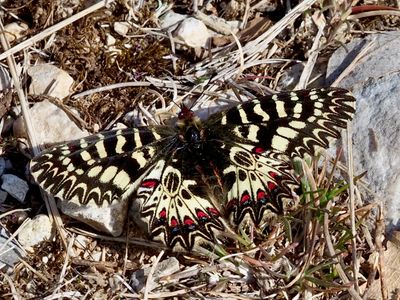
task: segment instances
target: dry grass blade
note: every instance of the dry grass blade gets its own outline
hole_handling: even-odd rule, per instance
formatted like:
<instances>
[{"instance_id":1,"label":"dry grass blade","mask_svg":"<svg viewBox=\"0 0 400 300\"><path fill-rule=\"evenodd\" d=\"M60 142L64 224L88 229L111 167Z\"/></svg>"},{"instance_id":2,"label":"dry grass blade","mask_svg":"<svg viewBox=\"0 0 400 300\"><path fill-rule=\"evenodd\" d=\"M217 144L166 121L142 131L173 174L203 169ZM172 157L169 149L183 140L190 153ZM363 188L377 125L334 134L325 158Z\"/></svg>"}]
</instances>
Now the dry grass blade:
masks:
<instances>
[{"instance_id":1,"label":"dry grass blade","mask_svg":"<svg viewBox=\"0 0 400 300\"><path fill-rule=\"evenodd\" d=\"M363 18L378 16L392 16L390 15L396 16L400 16L400 11L392 10L382 10L378 11L374 11L364 12L356 14L353 14L348 17L349 20L355 20Z\"/></svg>"},{"instance_id":2,"label":"dry grass blade","mask_svg":"<svg viewBox=\"0 0 400 300\"><path fill-rule=\"evenodd\" d=\"M24 92L20 84L20 80L16 70L16 63L12 54L6 57L10 72L13 79L14 86L19 98L23 117L28 137L34 156L40 152L39 142L34 129L33 123L30 116L29 109L26 97ZM59 232L65 246L67 243L66 238L66 234L63 228L63 224L53 197L46 194L42 191L42 196L45 201L47 209L52 218L51 218L53 222L55 222L58 232ZM3 23L0 19L0 31L1 29L0 39L3 49L7 50L9 48L9 44L5 36Z\"/></svg>"},{"instance_id":3,"label":"dry grass blade","mask_svg":"<svg viewBox=\"0 0 400 300\"><path fill-rule=\"evenodd\" d=\"M6 273L2 273L2 274L7 281L7 282L9 285L11 290L11 294L14 300L21 300L23 299L19 294L16 289L14 284L12 280ZM5 296L10 296L8 295L2 295Z\"/></svg>"},{"instance_id":4,"label":"dry grass blade","mask_svg":"<svg viewBox=\"0 0 400 300\"><path fill-rule=\"evenodd\" d=\"M150 290L150 283L153 279L153 275L159 262L164 254L164 250L162 250L157 257L151 268L147 278L146 283L144 294L144 300L148 299L149 294Z\"/></svg>"},{"instance_id":5,"label":"dry grass blade","mask_svg":"<svg viewBox=\"0 0 400 300\"><path fill-rule=\"evenodd\" d=\"M321 38L323 34L325 26L325 22L324 24L318 24L318 32L314 41L311 49L310 50L310 55L308 60L301 75L298 83L295 88L296 89L305 89L311 76L311 74L317 60L319 53L318 49L319 49L321 41Z\"/></svg>"}]
</instances>

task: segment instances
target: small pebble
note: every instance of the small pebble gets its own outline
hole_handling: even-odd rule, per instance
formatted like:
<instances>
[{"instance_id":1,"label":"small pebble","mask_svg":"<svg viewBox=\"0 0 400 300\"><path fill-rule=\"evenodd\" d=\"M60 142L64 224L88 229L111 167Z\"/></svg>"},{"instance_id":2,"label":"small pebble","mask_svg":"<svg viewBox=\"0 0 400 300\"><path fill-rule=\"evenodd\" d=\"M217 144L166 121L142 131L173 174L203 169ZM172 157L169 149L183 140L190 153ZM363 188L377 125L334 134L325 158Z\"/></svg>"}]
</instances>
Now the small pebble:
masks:
<instances>
[{"instance_id":1,"label":"small pebble","mask_svg":"<svg viewBox=\"0 0 400 300\"><path fill-rule=\"evenodd\" d=\"M1 188L17 200L22 203L24 202L27 191L28 192L29 188L27 183L19 177L12 174L4 174L1 176L2 182Z\"/></svg>"}]
</instances>

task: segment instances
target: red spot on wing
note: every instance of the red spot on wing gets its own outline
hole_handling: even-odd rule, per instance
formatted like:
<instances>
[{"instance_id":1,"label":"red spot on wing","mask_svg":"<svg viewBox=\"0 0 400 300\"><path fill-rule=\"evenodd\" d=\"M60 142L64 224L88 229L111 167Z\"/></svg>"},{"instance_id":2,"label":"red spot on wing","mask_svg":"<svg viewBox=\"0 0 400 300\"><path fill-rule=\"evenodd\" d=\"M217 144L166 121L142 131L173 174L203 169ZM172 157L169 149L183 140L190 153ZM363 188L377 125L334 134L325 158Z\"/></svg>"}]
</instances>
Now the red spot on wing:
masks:
<instances>
[{"instance_id":1,"label":"red spot on wing","mask_svg":"<svg viewBox=\"0 0 400 300\"><path fill-rule=\"evenodd\" d=\"M240 198L240 203L241 205L245 205L249 204L250 200L251 200L250 196L248 192L244 192L246 193L243 193L241 199Z\"/></svg>"},{"instance_id":2,"label":"red spot on wing","mask_svg":"<svg viewBox=\"0 0 400 300\"><path fill-rule=\"evenodd\" d=\"M229 200L227 204L227 208L226 208L228 212L233 210L235 206L236 208L237 204L237 200L238 199L234 198L230 200Z\"/></svg>"},{"instance_id":3,"label":"red spot on wing","mask_svg":"<svg viewBox=\"0 0 400 300\"><path fill-rule=\"evenodd\" d=\"M148 188L153 188L157 186L158 185L158 181L156 180L151 179L149 180L145 180L141 183L141 187Z\"/></svg>"},{"instance_id":4,"label":"red spot on wing","mask_svg":"<svg viewBox=\"0 0 400 300\"><path fill-rule=\"evenodd\" d=\"M186 105L182 104L181 106L181 110L178 115L178 119L181 120L188 120L192 119L194 115L193 111L190 110Z\"/></svg>"},{"instance_id":5,"label":"red spot on wing","mask_svg":"<svg viewBox=\"0 0 400 300\"><path fill-rule=\"evenodd\" d=\"M269 177L270 175L273 179L274 178L278 177L278 174L274 172L270 171L269 173L268 171Z\"/></svg>"},{"instance_id":6,"label":"red spot on wing","mask_svg":"<svg viewBox=\"0 0 400 300\"><path fill-rule=\"evenodd\" d=\"M258 190L257 195L257 200L260 201L266 198L266 194L265 191L262 190Z\"/></svg>"},{"instance_id":7,"label":"red spot on wing","mask_svg":"<svg viewBox=\"0 0 400 300\"><path fill-rule=\"evenodd\" d=\"M79 147L73 144L69 144L71 145L68 145L68 149L70 152L74 152L79 149Z\"/></svg>"},{"instance_id":8,"label":"red spot on wing","mask_svg":"<svg viewBox=\"0 0 400 300\"><path fill-rule=\"evenodd\" d=\"M212 207L208 207L210 208L207 208L207 211L213 216L219 216L220 214L218 210Z\"/></svg>"},{"instance_id":9,"label":"red spot on wing","mask_svg":"<svg viewBox=\"0 0 400 300\"><path fill-rule=\"evenodd\" d=\"M172 217L170 221L170 227L177 227L178 226L178 222L176 218L174 217Z\"/></svg>"},{"instance_id":10,"label":"red spot on wing","mask_svg":"<svg viewBox=\"0 0 400 300\"><path fill-rule=\"evenodd\" d=\"M205 220L209 218L209 216L204 212L200 210L198 210L196 211L197 217L197 218L201 220Z\"/></svg>"},{"instance_id":11,"label":"red spot on wing","mask_svg":"<svg viewBox=\"0 0 400 300\"><path fill-rule=\"evenodd\" d=\"M186 216L184 219L184 225L189 226L191 226L195 224L195 223L190 217Z\"/></svg>"},{"instance_id":12,"label":"red spot on wing","mask_svg":"<svg viewBox=\"0 0 400 300\"><path fill-rule=\"evenodd\" d=\"M268 188L271 192L272 191L277 188L277 185L276 184L272 182L268 182Z\"/></svg>"},{"instance_id":13,"label":"red spot on wing","mask_svg":"<svg viewBox=\"0 0 400 300\"><path fill-rule=\"evenodd\" d=\"M255 147L254 149L253 147L253 152L257 154L260 154L266 151L263 147Z\"/></svg>"},{"instance_id":14,"label":"red spot on wing","mask_svg":"<svg viewBox=\"0 0 400 300\"><path fill-rule=\"evenodd\" d=\"M166 209L164 208L160 211L159 216L159 218L162 219L166 219L167 214L166 213Z\"/></svg>"}]
</instances>

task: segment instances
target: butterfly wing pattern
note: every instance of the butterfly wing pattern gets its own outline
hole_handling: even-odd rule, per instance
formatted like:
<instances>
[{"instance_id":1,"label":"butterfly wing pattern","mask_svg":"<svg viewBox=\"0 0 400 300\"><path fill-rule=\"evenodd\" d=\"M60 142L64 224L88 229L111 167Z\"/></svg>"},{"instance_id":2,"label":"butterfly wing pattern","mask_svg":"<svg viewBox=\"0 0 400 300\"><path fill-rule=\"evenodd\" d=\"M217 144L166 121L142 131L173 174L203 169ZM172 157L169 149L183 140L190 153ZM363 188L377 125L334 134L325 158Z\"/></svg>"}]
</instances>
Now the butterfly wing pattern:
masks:
<instances>
[{"instance_id":1,"label":"butterfly wing pattern","mask_svg":"<svg viewBox=\"0 0 400 300\"><path fill-rule=\"evenodd\" d=\"M294 158L317 154L321 149L328 148L330 139L339 137L339 132L353 116L355 99L347 90L336 88L293 91L259 98L210 116L208 120L201 122L187 107L182 107L176 127L158 126L128 129L105 132L51 148L33 159L30 166L33 177L44 190L66 201L75 201L83 205L93 201L98 205L129 198L132 202L131 210L136 222L144 228L152 239L160 241L175 251L192 250L199 244L216 242L220 232L250 223L258 227L275 216L284 213L285 208L292 200L292 191L299 184L292 174L291 162Z\"/></svg>"}]
</instances>

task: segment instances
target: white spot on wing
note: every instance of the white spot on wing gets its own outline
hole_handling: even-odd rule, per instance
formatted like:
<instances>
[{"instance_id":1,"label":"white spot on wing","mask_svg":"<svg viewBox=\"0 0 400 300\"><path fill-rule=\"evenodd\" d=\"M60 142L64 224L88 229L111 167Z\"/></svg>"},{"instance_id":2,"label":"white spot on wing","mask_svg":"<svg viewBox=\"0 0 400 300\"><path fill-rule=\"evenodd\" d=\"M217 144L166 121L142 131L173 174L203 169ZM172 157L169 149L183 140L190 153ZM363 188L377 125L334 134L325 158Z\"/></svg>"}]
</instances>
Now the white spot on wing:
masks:
<instances>
[{"instance_id":1,"label":"white spot on wing","mask_svg":"<svg viewBox=\"0 0 400 300\"><path fill-rule=\"evenodd\" d=\"M260 103L259 103L255 105L253 111L254 109L254 113L262 117L262 122L266 122L270 120L270 116L262 109Z\"/></svg>"},{"instance_id":2,"label":"white spot on wing","mask_svg":"<svg viewBox=\"0 0 400 300\"><path fill-rule=\"evenodd\" d=\"M128 173L123 170L120 170L116 175L113 180L113 184L119 188L121 189L125 189L127 185L131 182L131 179Z\"/></svg>"},{"instance_id":3,"label":"white spot on wing","mask_svg":"<svg viewBox=\"0 0 400 300\"><path fill-rule=\"evenodd\" d=\"M107 183L111 181L116 176L118 169L118 168L114 166L110 166L105 169L104 170L100 177L100 182L105 183Z\"/></svg>"},{"instance_id":4,"label":"white spot on wing","mask_svg":"<svg viewBox=\"0 0 400 300\"><path fill-rule=\"evenodd\" d=\"M277 129L277 133L282 136L289 139L293 139L293 138L297 137L298 133L298 132L290 128L286 127L280 127Z\"/></svg>"},{"instance_id":5,"label":"white spot on wing","mask_svg":"<svg viewBox=\"0 0 400 300\"><path fill-rule=\"evenodd\" d=\"M272 147L277 150L284 152L287 150L289 144L289 140L278 135L275 135L272 140Z\"/></svg>"},{"instance_id":6,"label":"white spot on wing","mask_svg":"<svg viewBox=\"0 0 400 300\"><path fill-rule=\"evenodd\" d=\"M323 108L323 103L319 102L315 102L314 105L316 108Z\"/></svg>"},{"instance_id":7,"label":"white spot on wing","mask_svg":"<svg viewBox=\"0 0 400 300\"><path fill-rule=\"evenodd\" d=\"M96 149L98 153L98 155L100 158L104 158L107 157L107 153L105 148L104 145L104 141L100 140L102 141L97 142L95 145Z\"/></svg>"},{"instance_id":8,"label":"white spot on wing","mask_svg":"<svg viewBox=\"0 0 400 300\"><path fill-rule=\"evenodd\" d=\"M80 154L82 159L85 161L89 161L91 158L91 156L89 152L87 151L82 151Z\"/></svg>"},{"instance_id":9,"label":"white spot on wing","mask_svg":"<svg viewBox=\"0 0 400 300\"><path fill-rule=\"evenodd\" d=\"M291 121L290 123L289 121L289 126L293 127L291 128L302 129L306 127L306 123L301 121Z\"/></svg>"},{"instance_id":10,"label":"white spot on wing","mask_svg":"<svg viewBox=\"0 0 400 300\"><path fill-rule=\"evenodd\" d=\"M87 141L84 139L80 139L80 145L78 145L82 148L86 148L88 145Z\"/></svg>"},{"instance_id":11,"label":"white spot on wing","mask_svg":"<svg viewBox=\"0 0 400 300\"><path fill-rule=\"evenodd\" d=\"M286 111L284 107L284 102L282 101L278 101L274 102L276 103L276 108L278 116L278 117L283 118L287 117L287 115Z\"/></svg>"},{"instance_id":12,"label":"white spot on wing","mask_svg":"<svg viewBox=\"0 0 400 300\"><path fill-rule=\"evenodd\" d=\"M123 149L122 149L125 144L126 144L126 140L124 136L118 135L117 138L116 148L115 150L117 154L119 154L124 153Z\"/></svg>"},{"instance_id":13,"label":"white spot on wing","mask_svg":"<svg viewBox=\"0 0 400 300\"><path fill-rule=\"evenodd\" d=\"M227 118L225 114L221 119L221 125L226 125L227 123Z\"/></svg>"},{"instance_id":14,"label":"white spot on wing","mask_svg":"<svg viewBox=\"0 0 400 300\"><path fill-rule=\"evenodd\" d=\"M301 114L303 110L303 107L301 103L297 103L294 107L293 111L294 111L295 114Z\"/></svg>"},{"instance_id":15,"label":"white spot on wing","mask_svg":"<svg viewBox=\"0 0 400 300\"><path fill-rule=\"evenodd\" d=\"M257 134L259 129L259 127L255 125L250 125L249 128L249 133L247 139L249 139L249 140L254 142L258 142Z\"/></svg>"},{"instance_id":16,"label":"white spot on wing","mask_svg":"<svg viewBox=\"0 0 400 300\"><path fill-rule=\"evenodd\" d=\"M100 166L96 166L94 167L89 169L87 176L90 178L93 178L98 176L102 170L103 168Z\"/></svg>"},{"instance_id":17,"label":"white spot on wing","mask_svg":"<svg viewBox=\"0 0 400 300\"><path fill-rule=\"evenodd\" d=\"M67 157L62 160L62 165L67 166L71 161L71 159Z\"/></svg>"},{"instance_id":18,"label":"white spot on wing","mask_svg":"<svg viewBox=\"0 0 400 300\"><path fill-rule=\"evenodd\" d=\"M139 150L134 152L133 152L131 156L132 159L136 160L136 161L139 165L140 168L142 168L146 165L148 161L144 156L143 152ZM155 151L154 147L147 147L148 151L148 155L151 157L153 157L155 153Z\"/></svg>"},{"instance_id":19,"label":"white spot on wing","mask_svg":"<svg viewBox=\"0 0 400 300\"><path fill-rule=\"evenodd\" d=\"M135 131L134 136L135 147L138 148L142 146L142 144L139 133L138 131Z\"/></svg>"},{"instance_id":20,"label":"white spot on wing","mask_svg":"<svg viewBox=\"0 0 400 300\"><path fill-rule=\"evenodd\" d=\"M66 168L68 172L73 172L75 169L74 165L71 163L66 167L68 168Z\"/></svg>"},{"instance_id":21,"label":"white spot on wing","mask_svg":"<svg viewBox=\"0 0 400 300\"><path fill-rule=\"evenodd\" d=\"M242 109L238 109L239 114L241 119L241 122L244 124L248 124L249 122L248 118L247 120L247 115L245 111L241 108Z\"/></svg>"}]
</instances>

